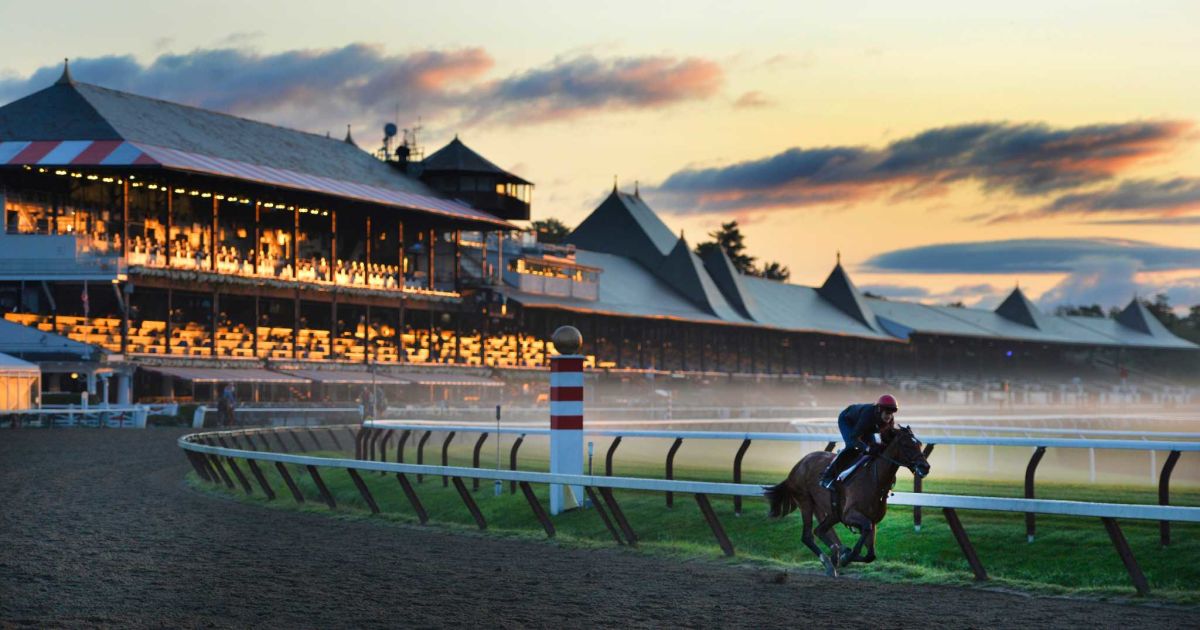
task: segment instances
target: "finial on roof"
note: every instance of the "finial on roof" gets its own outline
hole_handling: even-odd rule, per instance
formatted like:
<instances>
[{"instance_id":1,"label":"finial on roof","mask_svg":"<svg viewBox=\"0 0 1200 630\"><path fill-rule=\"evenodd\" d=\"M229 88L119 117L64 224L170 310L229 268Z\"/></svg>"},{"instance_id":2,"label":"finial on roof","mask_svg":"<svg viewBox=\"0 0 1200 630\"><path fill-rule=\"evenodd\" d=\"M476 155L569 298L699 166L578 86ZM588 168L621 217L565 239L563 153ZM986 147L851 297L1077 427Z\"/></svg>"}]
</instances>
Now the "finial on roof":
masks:
<instances>
[{"instance_id":1,"label":"finial on roof","mask_svg":"<svg viewBox=\"0 0 1200 630\"><path fill-rule=\"evenodd\" d=\"M686 240L685 237L684 231L681 227L680 236L680 240Z\"/></svg>"},{"instance_id":2,"label":"finial on roof","mask_svg":"<svg viewBox=\"0 0 1200 630\"><path fill-rule=\"evenodd\" d=\"M617 192L618 177L615 173L614 175L613 182L613 193Z\"/></svg>"},{"instance_id":3,"label":"finial on roof","mask_svg":"<svg viewBox=\"0 0 1200 630\"><path fill-rule=\"evenodd\" d=\"M640 182L637 180L635 180L635 197L639 198L640 200Z\"/></svg>"},{"instance_id":4,"label":"finial on roof","mask_svg":"<svg viewBox=\"0 0 1200 630\"><path fill-rule=\"evenodd\" d=\"M836 263L839 267L841 263L841 259L840 250L837 250L836 255Z\"/></svg>"},{"instance_id":5,"label":"finial on roof","mask_svg":"<svg viewBox=\"0 0 1200 630\"><path fill-rule=\"evenodd\" d=\"M347 123L347 132L345 137L344 142L351 145L357 146L352 137L351 130L351 125Z\"/></svg>"},{"instance_id":6,"label":"finial on roof","mask_svg":"<svg viewBox=\"0 0 1200 630\"><path fill-rule=\"evenodd\" d=\"M69 69L69 58L64 58L64 65L62 74L55 84L61 84L70 85L74 83L73 77L71 75Z\"/></svg>"}]
</instances>

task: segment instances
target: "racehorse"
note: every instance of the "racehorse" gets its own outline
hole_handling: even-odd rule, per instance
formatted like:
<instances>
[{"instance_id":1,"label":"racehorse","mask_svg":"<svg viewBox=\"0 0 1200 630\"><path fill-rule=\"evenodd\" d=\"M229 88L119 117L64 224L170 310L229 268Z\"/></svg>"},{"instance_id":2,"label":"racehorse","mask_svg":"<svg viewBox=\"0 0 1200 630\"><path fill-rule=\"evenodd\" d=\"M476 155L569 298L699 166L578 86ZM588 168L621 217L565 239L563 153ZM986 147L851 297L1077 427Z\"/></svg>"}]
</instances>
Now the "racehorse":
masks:
<instances>
[{"instance_id":1,"label":"racehorse","mask_svg":"<svg viewBox=\"0 0 1200 630\"><path fill-rule=\"evenodd\" d=\"M917 477L924 478L931 469L919 443L909 427L886 429L880 436L883 443L882 450L866 456L855 465L853 474L844 481L838 481L832 492L820 486L819 477L834 456L831 452L809 453L795 465L785 480L774 486L765 487L765 496L770 502L769 517L780 518L800 507L803 524L802 542L820 559L828 575L837 577L839 567L855 561L867 563L874 562L876 526L886 514L888 494L895 482L897 470L901 467L909 468ZM840 522L861 535L852 549L844 548L837 534L832 528ZM814 542L813 517L815 513L818 523L815 532L829 547L830 555L826 555ZM859 556L865 543L867 550L866 556Z\"/></svg>"}]
</instances>

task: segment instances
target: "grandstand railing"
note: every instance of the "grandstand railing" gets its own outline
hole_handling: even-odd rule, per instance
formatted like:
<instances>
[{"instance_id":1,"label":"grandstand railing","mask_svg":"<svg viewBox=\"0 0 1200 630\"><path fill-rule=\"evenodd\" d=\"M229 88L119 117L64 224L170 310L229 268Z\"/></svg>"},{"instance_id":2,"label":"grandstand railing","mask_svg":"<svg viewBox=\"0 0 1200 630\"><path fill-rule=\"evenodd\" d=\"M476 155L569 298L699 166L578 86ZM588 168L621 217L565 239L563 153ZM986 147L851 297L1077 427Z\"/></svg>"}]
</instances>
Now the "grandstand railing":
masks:
<instances>
[{"instance_id":1,"label":"grandstand railing","mask_svg":"<svg viewBox=\"0 0 1200 630\"><path fill-rule=\"evenodd\" d=\"M95 406L87 408L63 407L0 411L0 419L7 419L13 429L25 426L38 426L50 428L69 427L144 428L151 409L143 405L132 406Z\"/></svg>"},{"instance_id":2,"label":"grandstand railing","mask_svg":"<svg viewBox=\"0 0 1200 630\"><path fill-rule=\"evenodd\" d=\"M322 479L319 469L345 469L372 513L379 513L379 506L359 473L365 471L395 474L405 496L423 524L429 519L407 475L441 476L453 481L455 488L480 529L487 529L486 521L462 480L482 480L506 482L520 487L532 510L549 537L555 535L554 525L530 487L530 483L584 487L594 508L618 543L636 546L638 538L612 491L626 490L693 494L723 553L733 556L735 549L707 498L711 494L738 498L762 496L762 488L751 484L687 481L588 475L569 475L509 470L412 464L325 457L258 450L253 437L258 437L265 448L272 448L265 435L274 434L280 446L287 450L281 434L290 433L301 450L308 450L298 436L305 430L317 448L323 448L313 428L296 427L213 432L183 436L177 441L200 479L234 489L234 477L248 496L255 491L235 459L245 460L261 491L271 501L276 495L256 462L272 462L298 504L306 501L285 465L302 466L307 470L327 506L334 510L337 503ZM987 574L957 514L958 509L1030 513L1100 518L1139 595L1151 590L1116 519L1200 522L1200 508L910 493L894 493L889 501L895 505L940 508L977 580L988 580ZM390 431L340 426L350 432L360 455L376 434ZM332 426L323 428L338 446Z\"/></svg>"},{"instance_id":3,"label":"grandstand railing","mask_svg":"<svg viewBox=\"0 0 1200 630\"><path fill-rule=\"evenodd\" d=\"M1159 475L1159 504L1165 506L1170 504L1170 479L1182 452L1200 452L1200 442L1148 440L1097 440L1041 437L1027 438L954 436L922 436L926 457L939 445L969 445L974 446L1033 447L1033 453L1026 467L1024 482L1024 498L1034 500L1036 471L1048 448L1089 449L1091 467L1095 468L1094 449L1150 451L1165 451L1169 453ZM585 428L586 435L614 438L605 456L605 475L612 476L614 454L624 438L653 438L674 440L666 456L665 466L667 478L673 478L675 456L685 439L742 440L733 461L733 483L741 483L743 459L753 441L808 442L826 442L825 451L832 451L841 440L839 433L793 433L591 429ZM478 425L452 425L440 423L415 424L384 420L367 420L363 426L368 429L405 432L397 444L397 455L402 462L404 446L410 432L425 431L418 445L418 462L423 461L423 447L433 431L450 433L443 446L443 464L451 437L457 432L482 434L476 446L476 461L480 445L490 432L521 435L510 452L510 468L516 469L517 452L525 435L549 435L550 430L536 427L516 428L501 428ZM1026 540L1032 542L1036 534L1036 514L1029 511L1026 515ZM1160 525L1160 541L1165 546L1170 544L1170 523L1164 520ZM365 451L357 456L374 459L378 436L372 436ZM913 512L914 528L920 530L923 515L917 506ZM914 476L913 482L914 492L922 492L923 480ZM735 513L740 514L742 501L740 497L734 496ZM384 459L387 440L380 444L380 458ZM668 506L672 499L668 494Z\"/></svg>"}]
</instances>

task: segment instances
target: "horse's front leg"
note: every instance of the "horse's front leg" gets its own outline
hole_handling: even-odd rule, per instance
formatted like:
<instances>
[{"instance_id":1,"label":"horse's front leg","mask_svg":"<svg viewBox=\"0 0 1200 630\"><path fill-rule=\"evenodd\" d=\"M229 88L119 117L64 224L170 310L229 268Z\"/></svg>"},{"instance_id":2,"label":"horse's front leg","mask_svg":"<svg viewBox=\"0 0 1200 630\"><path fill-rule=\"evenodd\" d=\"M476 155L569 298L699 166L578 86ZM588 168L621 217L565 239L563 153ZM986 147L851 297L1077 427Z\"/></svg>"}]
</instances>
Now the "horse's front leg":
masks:
<instances>
[{"instance_id":1,"label":"horse's front leg","mask_svg":"<svg viewBox=\"0 0 1200 630\"><path fill-rule=\"evenodd\" d=\"M843 520L849 525L857 527L860 531L860 535L852 549L845 550L841 556L839 564L844 567L851 562L860 559L859 555L864 545L869 540L873 543L875 527L871 520L860 513L856 512L852 512Z\"/></svg>"},{"instance_id":2,"label":"horse's front leg","mask_svg":"<svg viewBox=\"0 0 1200 630\"><path fill-rule=\"evenodd\" d=\"M876 558L875 548L877 532L877 527L872 527L871 533L867 543L867 555L860 560L864 563L872 563Z\"/></svg>"}]
</instances>

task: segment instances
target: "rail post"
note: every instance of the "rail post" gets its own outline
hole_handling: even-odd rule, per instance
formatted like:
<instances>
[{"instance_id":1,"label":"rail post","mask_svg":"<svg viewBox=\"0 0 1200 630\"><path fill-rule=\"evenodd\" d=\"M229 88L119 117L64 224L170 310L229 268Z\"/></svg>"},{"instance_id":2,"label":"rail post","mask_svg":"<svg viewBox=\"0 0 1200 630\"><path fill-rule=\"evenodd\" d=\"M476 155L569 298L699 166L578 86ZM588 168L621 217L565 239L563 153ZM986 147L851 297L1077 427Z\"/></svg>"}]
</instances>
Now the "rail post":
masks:
<instances>
[{"instance_id":1,"label":"rail post","mask_svg":"<svg viewBox=\"0 0 1200 630\"><path fill-rule=\"evenodd\" d=\"M1121 559L1127 570L1139 596L1146 596L1150 591L1148 583L1129 546L1118 523L1115 518L1103 517L1102 521Z\"/></svg>"},{"instance_id":2,"label":"rail post","mask_svg":"<svg viewBox=\"0 0 1200 630\"><path fill-rule=\"evenodd\" d=\"M480 455L481 449L489 434L484 431L477 440L473 452L473 468L480 468ZM480 482L479 478L472 478L472 490L477 491L480 486Z\"/></svg>"},{"instance_id":3,"label":"rail post","mask_svg":"<svg viewBox=\"0 0 1200 630\"><path fill-rule=\"evenodd\" d=\"M1038 446L1035 450L1027 467L1025 478L1025 498L1030 499L1034 498L1034 481L1037 467L1045 453L1045 447ZM1034 540L1036 527L1036 515L1030 512L1025 514L1026 526L1027 542L1031 544Z\"/></svg>"},{"instance_id":4,"label":"rail post","mask_svg":"<svg viewBox=\"0 0 1200 630\"><path fill-rule=\"evenodd\" d=\"M913 506L913 513L914 531L920 532L922 524L922 514L920 506ZM921 493L923 488L923 481L922 477L914 475L913 484L913 489L914 493ZM928 458L934 448L934 444L928 444L923 450L923 456Z\"/></svg>"},{"instance_id":5,"label":"rail post","mask_svg":"<svg viewBox=\"0 0 1200 630\"><path fill-rule=\"evenodd\" d=\"M668 452L666 460L666 479L670 480L674 479L673 469L675 456L678 450L681 446L683 442L683 438L676 438ZM668 491L665 494L666 507L673 507L673 492Z\"/></svg>"},{"instance_id":6,"label":"rail post","mask_svg":"<svg viewBox=\"0 0 1200 630\"><path fill-rule=\"evenodd\" d=\"M448 466L448 449L451 442L457 433L451 430L444 440L442 448L441 465L444 467ZM448 487L449 483L448 477L444 476L442 477L443 483L443 487Z\"/></svg>"},{"instance_id":7,"label":"rail post","mask_svg":"<svg viewBox=\"0 0 1200 630\"><path fill-rule=\"evenodd\" d=\"M518 450L523 442L526 434L521 434L513 444L510 451L510 470L517 471L517 462ZM510 494L515 494L517 485L517 481L512 481L510 484Z\"/></svg>"},{"instance_id":8,"label":"rail post","mask_svg":"<svg viewBox=\"0 0 1200 630\"><path fill-rule=\"evenodd\" d=\"M620 444L623 436L617 436L611 444L606 453L605 462L605 476L613 476L613 457L617 448Z\"/></svg>"},{"instance_id":9,"label":"rail post","mask_svg":"<svg viewBox=\"0 0 1200 630\"><path fill-rule=\"evenodd\" d=\"M1181 451L1172 450L1163 466L1159 481L1159 505L1169 505L1169 490L1170 478L1174 468L1181 455ZM1160 544L1165 547L1170 545L1170 522L1165 520L1160 522Z\"/></svg>"},{"instance_id":10,"label":"rail post","mask_svg":"<svg viewBox=\"0 0 1200 630\"><path fill-rule=\"evenodd\" d=\"M550 430L550 473L583 475L583 431L584 415L583 411L584 391L583 369L584 357L578 353L583 341L580 331L572 326L563 326L554 331L551 340L557 354L550 357ZM583 486L565 486L558 484L550 484L550 513L555 516L564 510L583 504Z\"/></svg>"},{"instance_id":11,"label":"rail post","mask_svg":"<svg viewBox=\"0 0 1200 630\"><path fill-rule=\"evenodd\" d=\"M745 454L751 443L751 439L744 439L735 457L733 472L733 483L741 483L742 473L742 462ZM742 505L742 498L739 494L734 497L734 508L735 516L740 516Z\"/></svg>"},{"instance_id":12,"label":"rail post","mask_svg":"<svg viewBox=\"0 0 1200 630\"><path fill-rule=\"evenodd\" d=\"M419 465L423 464L423 460L424 458L423 453L425 445L428 440L432 435L432 431L427 430L418 442L417 455L417 464ZM423 483L424 474L417 474L417 484Z\"/></svg>"}]
</instances>

